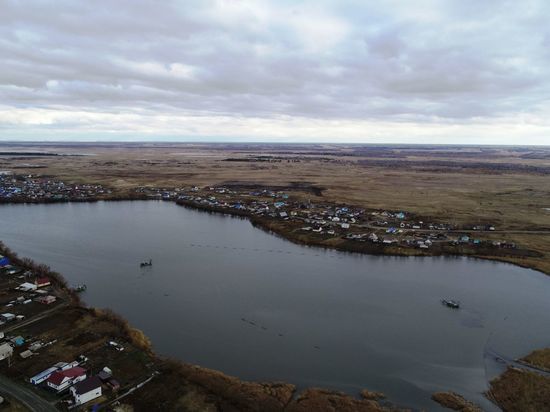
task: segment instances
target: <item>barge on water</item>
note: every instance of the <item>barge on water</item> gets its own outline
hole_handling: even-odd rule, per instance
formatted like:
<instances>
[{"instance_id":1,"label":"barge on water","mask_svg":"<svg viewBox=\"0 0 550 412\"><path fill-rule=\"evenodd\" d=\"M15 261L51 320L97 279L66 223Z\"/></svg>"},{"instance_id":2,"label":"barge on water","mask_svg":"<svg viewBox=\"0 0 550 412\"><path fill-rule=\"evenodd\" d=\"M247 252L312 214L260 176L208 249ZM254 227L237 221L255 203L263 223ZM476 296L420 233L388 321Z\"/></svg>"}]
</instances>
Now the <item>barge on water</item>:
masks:
<instances>
[{"instance_id":1,"label":"barge on water","mask_svg":"<svg viewBox=\"0 0 550 412\"><path fill-rule=\"evenodd\" d=\"M455 300L447 299L442 299L441 301L443 305L453 309L459 309L460 307L460 302Z\"/></svg>"}]
</instances>

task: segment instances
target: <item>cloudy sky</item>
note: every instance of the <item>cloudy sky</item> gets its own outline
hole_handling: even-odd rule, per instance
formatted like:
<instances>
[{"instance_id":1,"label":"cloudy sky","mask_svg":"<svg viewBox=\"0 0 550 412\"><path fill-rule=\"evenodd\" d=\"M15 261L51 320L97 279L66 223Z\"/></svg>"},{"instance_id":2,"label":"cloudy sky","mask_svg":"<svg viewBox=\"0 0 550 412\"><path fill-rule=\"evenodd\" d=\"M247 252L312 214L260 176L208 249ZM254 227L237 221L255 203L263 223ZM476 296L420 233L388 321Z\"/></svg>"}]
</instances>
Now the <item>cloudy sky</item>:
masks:
<instances>
[{"instance_id":1,"label":"cloudy sky","mask_svg":"<svg viewBox=\"0 0 550 412\"><path fill-rule=\"evenodd\" d=\"M367 142L501 144L550 144L550 2L546 0L480 0L351 1L341 0L283 1L242 0L210 1L74 0L68 1L0 0L0 140L205 140Z\"/></svg>"}]
</instances>

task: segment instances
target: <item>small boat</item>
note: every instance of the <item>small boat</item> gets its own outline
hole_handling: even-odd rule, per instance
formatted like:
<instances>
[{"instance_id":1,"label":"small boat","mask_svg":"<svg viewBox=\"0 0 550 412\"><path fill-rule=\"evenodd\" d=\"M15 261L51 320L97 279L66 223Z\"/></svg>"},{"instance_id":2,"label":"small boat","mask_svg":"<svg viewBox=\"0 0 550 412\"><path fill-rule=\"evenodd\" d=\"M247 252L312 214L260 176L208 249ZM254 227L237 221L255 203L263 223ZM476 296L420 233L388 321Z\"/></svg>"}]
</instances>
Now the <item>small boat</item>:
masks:
<instances>
[{"instance_id":1,"label":"small boat","mask_svg":"<svg viewBox=\"0 0 550 412\"><path fill-rule=\"evenodd\" d=\"M147 262L148 261L142 262L140 263L140 267L145 267L152 266L152 259L151 259Z\"/></svg>"},{"instance_id":2,"label":"small boat","mask_svg":"<svg viewBox=\"0 0 550 412\"><path fill-rule=\"evenodd\" d=\"M86 284L81 284L74 288L74 291L80 293L80 292L84 292L87 288Z\"/></svg>"},{"instance_id":3,"label":"small boat","mask_svg":"<svg viewBox=\"0 0 550 412\"><path fill-rule=\"evenodd\" d=\"M450 308L456 309L460 308L460 302L459 302L455 300L446 299L442 299L441 301L443 305L444 305Z\"/></svg>"}]
</instances>

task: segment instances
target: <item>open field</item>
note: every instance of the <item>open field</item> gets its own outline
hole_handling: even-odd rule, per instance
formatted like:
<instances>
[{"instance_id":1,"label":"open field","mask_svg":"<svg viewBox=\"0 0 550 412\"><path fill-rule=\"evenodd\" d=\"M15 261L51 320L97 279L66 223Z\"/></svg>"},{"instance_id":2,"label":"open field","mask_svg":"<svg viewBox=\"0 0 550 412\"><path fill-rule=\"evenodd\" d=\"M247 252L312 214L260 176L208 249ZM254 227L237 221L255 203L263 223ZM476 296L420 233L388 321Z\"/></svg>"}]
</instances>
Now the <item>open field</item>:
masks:
<instances>
[{"instance_id":1,"label":"open field","mask_svg":"<svg viewBox=\"0 0 550 412\"><path fill-rule=\"evenodd\" d=\"M20 174L38 174L52 176L68 183L75 182L103 185L119 195L129 194L138 186L170 187L222 185L237 187L271 187L290 191L299 198L347 204L370 209L403 210L421 217L458 225L493 225L498 229L500 238L541 254L537 257L498 257L504 260L550 273L550 147L482 147L310 145L222 144L4 144L0 144L0 169Z\"/></svg>"}]
</instances>

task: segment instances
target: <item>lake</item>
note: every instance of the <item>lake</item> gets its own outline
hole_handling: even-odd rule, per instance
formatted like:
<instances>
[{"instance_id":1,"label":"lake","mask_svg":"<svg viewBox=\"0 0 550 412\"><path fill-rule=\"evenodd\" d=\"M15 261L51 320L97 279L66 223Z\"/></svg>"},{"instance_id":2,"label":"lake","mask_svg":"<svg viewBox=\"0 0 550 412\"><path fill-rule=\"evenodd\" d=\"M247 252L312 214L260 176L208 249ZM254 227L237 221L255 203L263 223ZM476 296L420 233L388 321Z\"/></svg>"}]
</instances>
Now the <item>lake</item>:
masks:
<instances>
[{"instance_id":1,"label":"lake","mask_svg":"<svg viewBox=\"0 0 550 412\"><path fill-rule=\"evenodd\" d=\"M550 279L540 273L506 264L463 258L414 258L359 255L300 246L253 227L247 220L191 210L168 202L138 201L35 205L4 205L0 207L0 239L21 256L27 256L62 273L71 285L88 284L83 299L92 306L113 308L150 337L157 352L249 380L284 380L303 387L318 386L356 393L365 388L386 393L391 401L401 405L438 410L429 397L435 391L454 390L490 410L498 409L482 396L489 379L502 371L501 366L483 355L486 347L513 358L550 344ZM441 297L461 300L461 310L451 310L440 303ZM139 262L152 258L154 266L140 269Z\"/></svg>"}]
</instances>

